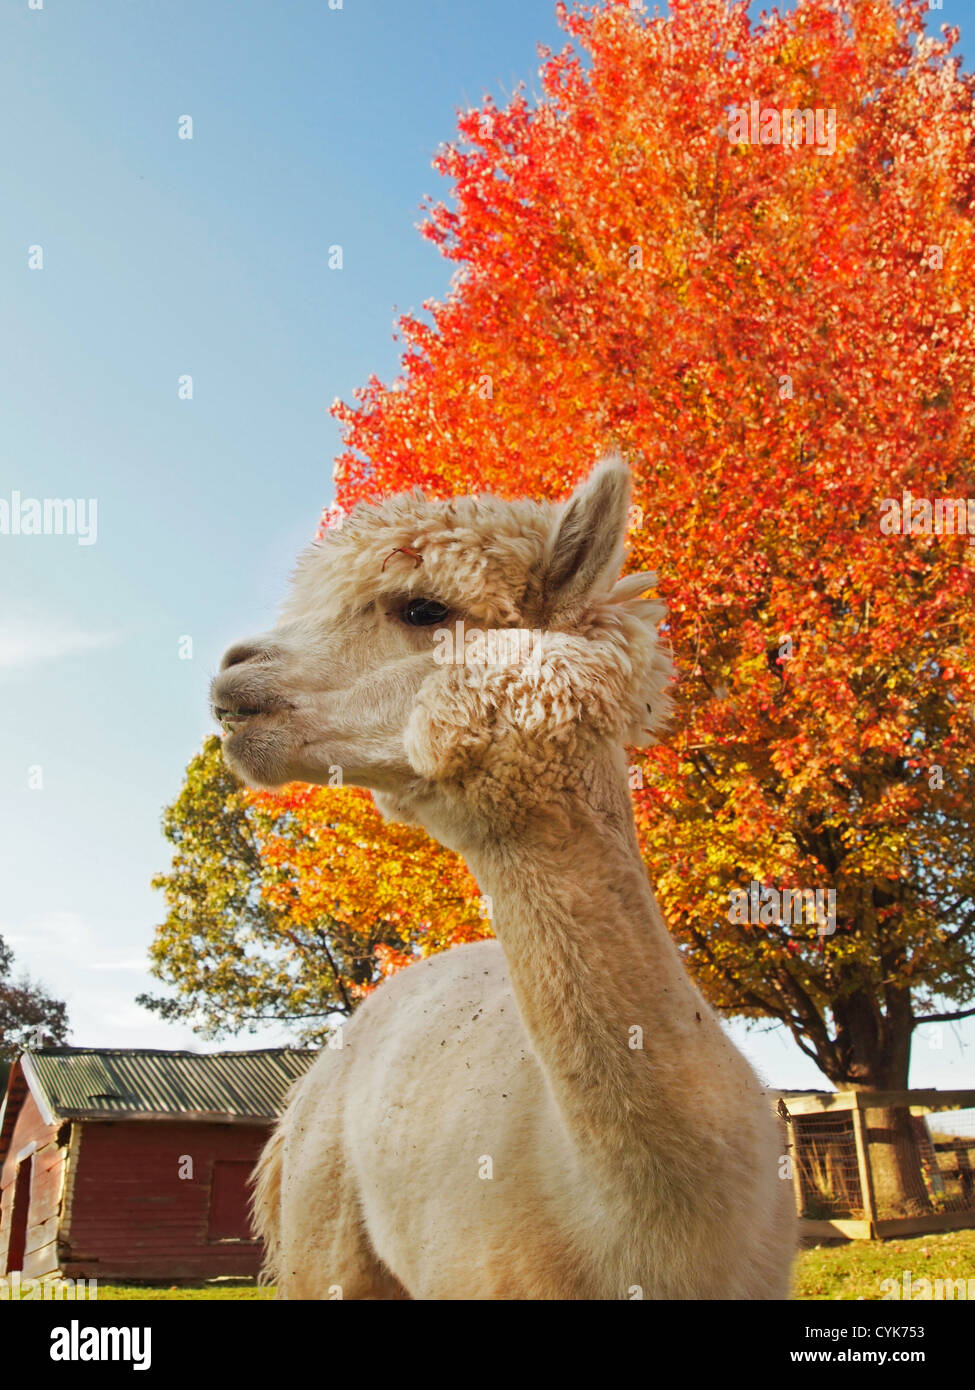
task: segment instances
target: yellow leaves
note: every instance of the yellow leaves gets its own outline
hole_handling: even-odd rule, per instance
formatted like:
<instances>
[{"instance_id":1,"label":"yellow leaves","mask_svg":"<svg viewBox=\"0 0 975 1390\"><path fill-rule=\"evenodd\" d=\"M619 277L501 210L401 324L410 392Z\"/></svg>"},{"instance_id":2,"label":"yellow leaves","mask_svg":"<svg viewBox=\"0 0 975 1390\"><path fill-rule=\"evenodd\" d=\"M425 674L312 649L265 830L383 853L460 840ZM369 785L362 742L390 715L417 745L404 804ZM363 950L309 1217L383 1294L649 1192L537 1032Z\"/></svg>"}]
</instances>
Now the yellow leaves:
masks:
<instances>
[{"instance_id":1,"label":"yellow leaves","mask_svg":"<svg viewBox=\"0 0 975 1390\"><path fill-rule=\"evenodd\" d=\"M250 794L263 819L262 853L287 873L262 889L276 907L307 923L324 916L345 924L362 941L394 935L405 944L441 946L457 940L472 940L491 935L489 925L480 918L478 888L460 857L436 844L418 827L386 823L377 811L369 793L353 788L303 788L297 797L289 788L280 796L267 793Z\"/></svg>"}]
</instances>

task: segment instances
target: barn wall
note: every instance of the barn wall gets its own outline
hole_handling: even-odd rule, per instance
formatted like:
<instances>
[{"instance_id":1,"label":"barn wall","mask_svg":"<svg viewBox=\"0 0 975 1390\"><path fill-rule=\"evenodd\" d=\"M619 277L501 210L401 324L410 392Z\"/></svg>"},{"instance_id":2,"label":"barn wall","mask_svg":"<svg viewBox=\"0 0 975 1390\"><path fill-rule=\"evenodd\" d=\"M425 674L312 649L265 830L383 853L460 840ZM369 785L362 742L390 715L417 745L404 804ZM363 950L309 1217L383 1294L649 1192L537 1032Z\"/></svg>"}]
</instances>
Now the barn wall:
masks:
<instances>
[{"instance_id":1,"label":"barn wall","mask_svg":"<svg viewBox=\"0 0 975 1390\"><path fill-rule=\"evenodd\" d=\"M45 1124L32 1095L28 1092L23 1100L0 1177L0 1274L7 1270L7 1256L13 1220L14 1197L18 1168L17 1155L33 1143L30 1201L23 1271L25 1277L38 1277L57 1270L57 1229L66 1165L68 1125L63 1126L59 1142L59 1124Z\"/></svg>"},{"instance_id":2,"label":"barn wall","mask_svg":"<svg viewBox=\"0 0 975 1390\"><path fill-rule=\"evenodd\" d=\"M220 1275L251 1275L259 1269L262 1249L256 1239L219 1239L233 1224L235 1188L244 1189L240 1177L254 1165L269 1132L263 1126L150 1120L145 1121L80 1121L80 1139L72 1183L70 1212L61 1230L61 1268L64 1276L135 1280L195 1279ZM215 1170L218 1178L217 1202L213 1202ZM228 1200L227 1173L234 1178Z\"/></svg>"}]
</instances>

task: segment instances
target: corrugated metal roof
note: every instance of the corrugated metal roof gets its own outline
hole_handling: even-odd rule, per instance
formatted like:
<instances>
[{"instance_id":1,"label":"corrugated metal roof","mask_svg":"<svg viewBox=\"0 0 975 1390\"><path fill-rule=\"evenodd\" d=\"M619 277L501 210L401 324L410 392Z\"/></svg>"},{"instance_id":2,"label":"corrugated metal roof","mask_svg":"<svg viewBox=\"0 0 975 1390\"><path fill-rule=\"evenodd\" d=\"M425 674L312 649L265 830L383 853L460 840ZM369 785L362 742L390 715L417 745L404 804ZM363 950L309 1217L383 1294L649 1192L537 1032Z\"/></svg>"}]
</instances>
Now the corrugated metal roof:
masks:
<instances>
[{"instance_id":1,"label":"corrugated metal roof","mask_svg":"<svg viewBox=\"0 0 975 1390\"><path fill-rule=\"evenodd\" d=\"M52 1114L61 1117L137 1117L141 1115L270 1119L280 1113L289 1087L300 1078L319 1054L313 1051L274 1049L209 1054L141 1049L40 1048L22 1055L23 1071L35 1093L40 1089Z\"/></svg>"}]
</instances>

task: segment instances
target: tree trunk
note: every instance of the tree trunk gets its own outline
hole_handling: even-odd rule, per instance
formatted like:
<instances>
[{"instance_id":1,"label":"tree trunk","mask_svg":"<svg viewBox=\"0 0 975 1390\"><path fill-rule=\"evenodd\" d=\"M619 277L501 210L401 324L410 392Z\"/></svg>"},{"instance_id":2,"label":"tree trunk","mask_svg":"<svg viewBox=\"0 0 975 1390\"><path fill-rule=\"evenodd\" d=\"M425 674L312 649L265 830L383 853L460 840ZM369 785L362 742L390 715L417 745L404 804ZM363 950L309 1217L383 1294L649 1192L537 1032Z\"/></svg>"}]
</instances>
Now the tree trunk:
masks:
<instances>
[{"instance_id":1,"label":"tree trunk","mask_svg":"<svg viewBox=\"0 0 975 1390\"><path fill-rule=\"evenodd\" d=\"M844 1064L842 1079L837 1079L838 1088L859 1091L907 1091L913 1021L908 993L893 993L886 999L886 1011L882 1014L875 998L859 993L835 1003L834 1012L837 1028L837 1045ZM925 1214L932 1209L925 1181L919 1139L907 1104L865 1109L865 1122L868 1160L871 1167L876 1214L879 1220Z\"/></svg>"},{"instance_id":2,"label":"tree trunk","mask_svg":"<svg viewBox=\"0 0 975 1390\"><path fill-rule=\"evenodd\" d=\"M909 1108L905 1106L866 1109L867 1151L871 1168L877 1218L881 1220L926 1214L932 1209L925 1182L919 1143Z\"/></svg>"}]
</instances>

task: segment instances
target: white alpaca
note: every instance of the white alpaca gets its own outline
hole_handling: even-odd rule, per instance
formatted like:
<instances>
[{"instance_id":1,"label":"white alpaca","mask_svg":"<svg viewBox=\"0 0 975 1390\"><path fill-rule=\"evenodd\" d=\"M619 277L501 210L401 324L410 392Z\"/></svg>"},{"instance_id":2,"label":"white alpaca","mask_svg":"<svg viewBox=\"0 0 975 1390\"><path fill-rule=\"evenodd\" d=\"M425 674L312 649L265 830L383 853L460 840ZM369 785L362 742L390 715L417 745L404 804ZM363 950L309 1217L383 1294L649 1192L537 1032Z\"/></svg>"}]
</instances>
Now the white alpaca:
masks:
<instances>
[{"instance_id":1,"label":"white alpaca","mask_svg":"<svg viewBox=\"0 0 975 1390\"><path fill-rule=\"evenodd\" d=\"M550 1299L783 1298L788 1296L795 1227L792 1184L778 1175L784 1143L767 1095L689 978L661 919L638 851L623 746L649 743L666 716L670 662L656 635L663 608L642 598L653 576L620 579L630 482L624 466L604 462L566 505L467 498L428 502L417 492L356 509L339 529L301 559L283 619L272 632L228 652L212 692L230 766L255 785L326 781L339 764L346 783L371 788L385 816L417 822L464 856L493 907L494 941L460 947L411 967L383 984L344 1028L341 1050L326 1049L298 1087L259 1164L254 1213L281 1296L289 1298ZM462 619L466 629L540 628L530 660L438 665L434 633Z\"/></svg>"}]
</instances>

